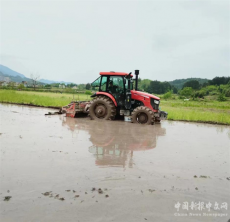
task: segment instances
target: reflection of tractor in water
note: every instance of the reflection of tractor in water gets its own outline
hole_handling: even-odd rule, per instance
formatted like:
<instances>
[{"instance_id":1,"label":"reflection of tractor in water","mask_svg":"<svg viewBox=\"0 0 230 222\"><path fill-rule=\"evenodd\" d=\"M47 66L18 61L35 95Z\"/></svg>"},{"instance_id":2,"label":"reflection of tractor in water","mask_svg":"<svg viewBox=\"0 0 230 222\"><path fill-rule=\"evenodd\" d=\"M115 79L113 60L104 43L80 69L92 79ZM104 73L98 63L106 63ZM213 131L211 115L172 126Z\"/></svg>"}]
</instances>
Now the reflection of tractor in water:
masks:
<instances>
[{"instance_id":1,"label":"reflection of tractor in water","mask_svg":"<svg viewBox=\"0 0 230 222\"><path fill-rule=\"evenodd\" d=\"M166 133L166 129L161 127L161 125L157 125L154 127L146 126L145 128L135 124L124 124L120 122L113 123L109 122L91 121L81 119L63 118L63 125L67 124L69 129L72 131L83 130L88 132L90 136L89 140L92 142L92 146L89 147L89 152L95 155L96 161L96 165L105 166L121 166L125 167L127 165L131 168L133 163L132 161L133 153L137 151L143 151L152 149L156 147L157 140L158 136L164 136Z\"/></svg>"},{"instance_id":2,"label":"reflection of tractor in water","mask_svg":"<svg viewBox=\"0 0 230 222\"><path fill-rule=\"evenodd\" d=\"M131 73L115 72L100 72L100 77L98 78L91 84L93 88L99 90L95 94L91 96L94 99L90 102L82 101L72 101L69 105L62 108L62 112L66 112L66 116L70 117L74 117L82 113L89 113L91 119L98 120L113 120L117 116L124 116L126 120L130 120L134 123L144 124L147 125L154 124L154 122L159 122L163 119L167 118L167 113L163 111L160 111L159 104L160 106L160 98L151 94L138 91L138 80L139 70L135 70L135 89L133 86L133 76Z\"/></svg>"}]
</instances>

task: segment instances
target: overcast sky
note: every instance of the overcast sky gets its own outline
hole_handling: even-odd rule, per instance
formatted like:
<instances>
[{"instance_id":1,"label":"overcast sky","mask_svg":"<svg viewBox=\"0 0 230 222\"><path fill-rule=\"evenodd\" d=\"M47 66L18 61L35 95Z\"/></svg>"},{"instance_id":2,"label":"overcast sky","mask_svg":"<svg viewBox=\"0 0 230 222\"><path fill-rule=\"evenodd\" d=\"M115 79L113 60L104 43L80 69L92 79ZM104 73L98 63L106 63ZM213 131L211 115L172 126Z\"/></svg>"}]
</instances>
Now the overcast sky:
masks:
<instances>
[{"instance_id":1,"label":"overcast sky","mask_svg":"<svg viewBox=\"0 0 230 222\"><path fill-rule=\"evenodd\" d=\"M96 79L100 71L113 71L132 72L136 69L140 69L140 78L148 78L153 80L168 81L181 78L198 77L211 79L216 76L230 76L230 1L173 0L169 1L162 0L142 1L50 1L17 1L1 1L1 34L0 63L29 77L31 73L37 73L44 79L69 81L77 83L84 83L91 82Z\"/></svg>"}]
</instances>

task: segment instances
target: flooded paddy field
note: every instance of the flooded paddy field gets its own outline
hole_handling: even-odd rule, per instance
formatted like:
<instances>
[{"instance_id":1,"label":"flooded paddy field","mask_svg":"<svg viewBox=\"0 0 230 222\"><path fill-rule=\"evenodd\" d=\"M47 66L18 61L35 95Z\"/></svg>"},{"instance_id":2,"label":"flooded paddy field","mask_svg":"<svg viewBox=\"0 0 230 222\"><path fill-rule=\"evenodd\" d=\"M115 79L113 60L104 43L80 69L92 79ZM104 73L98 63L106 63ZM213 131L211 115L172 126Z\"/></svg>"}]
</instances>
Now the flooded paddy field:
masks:
<instances>
[{"instance_id":1,"label":"flooded paddy field","mask_svg":"<svg viewBox=\"0 0 230 222\"><path fill-rule=\"evenodd\" d=\"M89 222L110 221L121 222L160 221L208 221L228 222L230 215L230 127L217 125L163 121L162 123L151 126L144 126L118 121L105 121L101 122L93 121L88 118L67 118L63 115L44 116L50 109L0 104L0 221L9 222L40 221L44 222L83 221Z\"/></svg>"}]
</instances>

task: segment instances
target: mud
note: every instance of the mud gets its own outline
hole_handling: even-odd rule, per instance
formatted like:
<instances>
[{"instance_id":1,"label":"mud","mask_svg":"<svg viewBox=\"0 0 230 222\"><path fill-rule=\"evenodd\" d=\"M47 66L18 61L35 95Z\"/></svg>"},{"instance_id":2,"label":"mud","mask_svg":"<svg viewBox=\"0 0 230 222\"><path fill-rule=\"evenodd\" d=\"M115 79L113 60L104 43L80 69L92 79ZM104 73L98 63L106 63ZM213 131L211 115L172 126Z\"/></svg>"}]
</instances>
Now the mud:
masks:
<instances>
[{"instance_id":1,"label":"mud","mask_svg":"<svg viewBox=\"0 0 230 222\"><path fill-rule=\"evenodd\" d=\"M41 107L48 108L57 109L61 109L61 107L51 106L46 106L46 107L41 105L29 104L21 103L17 103L7 102L1 101L2 104L13 104L22 106L26 106L29 107L27 106L31 107L29 106L36 107ZM49 110L50 112L50 109Z\"/></svg>"},{"instance_id":2,"label":"mud","mask_svg":"<svg viewBox=\"0 0 230 222\"><path fill-rule=\"evenodd\" d=\"M147 221L220 221L227 222L230 217L230 158L229 153L230 145L230 126L165 121L153 126L142 126L120 121L114 122L108 121L102 122L92 121L87 118L66 118L62 115L52 116L44 116L45 113L55 111L51 109L0 104L0 221L8 222L41 221L45 222L82 221L120 221L124 222Z\"/></svg>"}]
</instances>

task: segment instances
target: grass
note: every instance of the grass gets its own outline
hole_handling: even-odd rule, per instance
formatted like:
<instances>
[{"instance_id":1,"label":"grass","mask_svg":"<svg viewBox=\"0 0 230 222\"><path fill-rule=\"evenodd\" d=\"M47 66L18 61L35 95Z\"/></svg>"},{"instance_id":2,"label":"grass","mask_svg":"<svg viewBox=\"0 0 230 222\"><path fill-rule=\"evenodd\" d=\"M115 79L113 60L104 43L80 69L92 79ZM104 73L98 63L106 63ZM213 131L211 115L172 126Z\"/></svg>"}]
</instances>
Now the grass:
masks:
<instances>
[{"instance_id":1,"label":"grass","mask_svg":"<svg viewBox=\"0 0 230 222\"><path fill-rule=\"evenodd\" d=\"M2 90L0 90L0 102L17 103L24 104L41 106L48 107L50 106L55 107L60 107L64 106L68 104L73 100L82 100L87 101L85 100L90 100L90 96L89 95L81 94L74 95L74 98L72 94L50 93L42 92L22 91Z\"/></svg>"},{"instance_id":2,"label":"grass","mask_svg":"<svg viewBox=\"0 0 230 222\"><path fill-rule=\"evenodd\" d=\"M169 107L165 106L167 107L161 108L168 112L168 119L171 120L180 120L196 122L203 122L227 124L230 125L230 112L225 110L226 111L221 111L217 112L214 110L209 110L201 108L202 109L190 109Z\"/></svg>"},{"instance_id":3,"label":"grass","mask_svg":"<svg viewBox=\"0 0 230 222\"><path fill-rule=\"evenodd\" d=\"M226 124L230 125L230 102L228 101L224 102L212 101L205 102L201 101L186 101L176 100L173 100L169 101L161 101L161 109L167 112L168 112L168 119L171 120L182 120L186 121L203 122L217 123L222 124Z\"/></svg>"},{"instance_id":4,"label":"grass","mask_svg":"<svg viewBox=\"0 0 230 222\"><path fill-rule=\"evenodd\" d=\"M230 101L220 102L212 100L206 101L185 101L177 99L173 100L161 100L161 110L168 112L168 120L179 120L199 122L206 122L222 124L226 124L230 125ZM64 106L68 104L73 100L82 100L86 101L91 99L89 95L81 94L74 95L68 94L52 93L42 92L22 91L4 90L0 90L0 102L16 103L25 104L29 104L47 107L51 106L54 107L60 107Z\"/></svg>"},{"instance_id":5,"label":"grass","mask_svg":"<svg viewBox=\"0 0 230 222\"><path fill-rule=\"evenodd\" d=\"M177 99L179 100L172 100L164 101L166 100L161 100L161 105L163 106L165 105L171 107L181 107L198 108L202 108L200 107L207 109L219 109L230 110L230 101L221 102L212 100L213 101L191 101L193 100L187 101L181 100Z\"/></svg>"}]
</instances>

